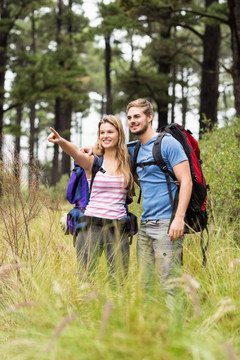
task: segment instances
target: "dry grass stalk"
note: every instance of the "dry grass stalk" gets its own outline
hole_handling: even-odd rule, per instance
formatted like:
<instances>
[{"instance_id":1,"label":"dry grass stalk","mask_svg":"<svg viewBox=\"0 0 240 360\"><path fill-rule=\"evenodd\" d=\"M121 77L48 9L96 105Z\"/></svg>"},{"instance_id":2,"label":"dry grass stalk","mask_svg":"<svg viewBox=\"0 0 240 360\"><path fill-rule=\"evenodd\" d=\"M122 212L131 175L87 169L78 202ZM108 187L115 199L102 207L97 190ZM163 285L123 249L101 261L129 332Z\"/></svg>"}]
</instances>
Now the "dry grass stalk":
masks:
<instances>
[{"instance_id":1,"label":"dry grass stalk","mask_svg":"<svg viewBox=\"0 0 240 360\"><path fill-rule=\"evenodd\" d=\"M192 277L188 274L183 274L181 277L177 278L168 279L166 283L167 283L167 290L171 290L175 291L176 288L183 288L185 292L191 296L193 302L194 314L195 317L198 317L200 313L200 303L198 294L198 290L200 286L200 284Z\"/></svg>"},{"instance_id":2,"label":"dry grass stalk","mask_svg":"<svg viewBox=\"0 0 240 360\"><path fill-rule=\"evenodd\" d=\"M15 304L11 306L7 309L4 311L7 313L9 313L25 307L36 307L40 305L36 302L32 301L27 301L29 302L20 302L22 303Z\"/></svg>"},{"instance_id":3,"label":"dry grass stalk","mask_svg":"<svg viewBox=\"0 0 240 360\"><path fill-rule=\"evenodd\" d=\"M224 344L224 349L226 354L229 359L230 360L238 360L239 358L236 353L231 344L227 343Z\"/></svg>"},{"instance_id":4,"label":"dry grass stalk","mask_svg":"<svg viewBox=\"0 0 240 360\"><path fill-rule=\"evenodd\" d=\"M194 278L187 274L183 274L182 277L183 280L185 284L185 291L189 294L191 295L193 301L194 315L196 317L198 317L200 313L200 306L199 297L197 291L198 290L200 286L199 284Z\"/></svg>"},{"instance_id":5,"label":"dry grass stalk","mask_svg":"<svg viewBox=\"0 0 240 360\"><path fill-rule=\"evenodd\" d=\"M111 302L107 302L104 307L102 316L100 332L99 338L101 341L104 337L106 330L108 320L113 309L113 304Z\"/></svg>"},{"instance_id":6,"label":"dry grass stalk","mask_svg":"<svg viewBox=\"0 0 240 360\"><path fill-rule=\"evenodd\" d=\"M229 270L232 271L233 271L233 270L235 266L240 264L240 258L235 258L237 259L233 259L229 264Z\"/></svg>"},{"instance_id":7,"label":"dry grass stalk","mask_svg":"<svg viewBox=\"0 0 240 360\"><path fill-rule=\"evenodd\" d=\"M219 306L216 312L211 316L206 319L205 320L203 323L204 330L208 327L214 324L226 314L236 310L236 306L232 303L232 299L228 298L229 299L224 299L220 301Z\"/></svg>"},{"instance_id":8,"label":"dry grass stalk","mask_svg":"<svg viewBox=\"0 0 240 360\"><path fill-rule=\"evenodd\" d=\"M14 270L18 269L27 265L24 263L18 263L16 264L5 264L0 267L0 279L4 278L5 277L11 272Z\"/></svg>"},{"instance_id":9,"label":"dry grass stalk","mask_svg":"<svg viewBox=\"0 0 240 360\"><path fill-rule=\"evenodd\" d=\"M61 323L56 327L54 332L46 348L45 349L46 352L51 351L53 347L56 340L67 325L73 321L77 316L77 313L72 313L65 317Z\"/></svg>"},{"instance_id":10,"label":"dry grass stalk","mask_svg":"<svg viewBox=\"0 0 240 360\"><path fill-rule=\"evenodd\" d=\"M32 242L33 242L31 235L32 225L33 221L38 217L43 207L45 207L52 201L46 191L39 187L39 168L34 164L30 170L32 175L31 180L31 187L28 187L27 182L20 178L23 172L24 162L19 160L17 164L17 177L16 174L16 161L13 156L2 166L0 165L0 187L1 191L0 206L0 234L2 241L2 247L0 253L1 260L0 264L6 262L18 262L25 261L29 263L33 272L33 259L35 249ZM48 239L51 238L50 233L54 232L53 225L56 219L51 219L52 221L50 229ZM20 269L17 272L18 279L20 279ZM41 255L38 252L38 257Z\"/></svg>"}]
</instances>

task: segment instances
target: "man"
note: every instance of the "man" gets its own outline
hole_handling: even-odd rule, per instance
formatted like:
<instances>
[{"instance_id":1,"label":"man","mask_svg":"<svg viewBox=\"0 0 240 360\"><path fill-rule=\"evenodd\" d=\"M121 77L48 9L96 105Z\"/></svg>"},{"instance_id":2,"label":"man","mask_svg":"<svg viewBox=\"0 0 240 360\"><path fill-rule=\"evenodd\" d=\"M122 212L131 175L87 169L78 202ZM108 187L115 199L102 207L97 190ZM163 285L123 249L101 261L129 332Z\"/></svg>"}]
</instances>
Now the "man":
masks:
<instances>
[{"instance_id":1,"label":"man","mask_svg":"<svg viewBox=\"0 0 240 360\"><path fill-rule=\"evenodd\" d=\"M187 157L180 143L167 133L163 138L161 148L163 159L169 168L175 175L180 185L178 206L174 217L170 225L170 220L172 213L172 209L165 175L156 164L136 168L137 181L140 185L143 198L142 204L143 210L140 229L138 234L137 245L137 256L139 269L143 277L144 282L148 285L154 278L153 274L156 271L159 280L163 285L166 284L165 280L172 276L176 276L180 268L183 242L184 222L184 216L190 200L192 188L192 182L189 164ZM141 144L137 157L136 162L139 163L154 161L152 151L154 143L158 134L152 127L153 113L153 109L151 103L145 99L138 99L129 103L126 110L129 128L132 133L137 136ZM178 186L170 179L173 199ZM133 155L133 149L129 148L130 155Z\"/></svg>"}]
</instances>

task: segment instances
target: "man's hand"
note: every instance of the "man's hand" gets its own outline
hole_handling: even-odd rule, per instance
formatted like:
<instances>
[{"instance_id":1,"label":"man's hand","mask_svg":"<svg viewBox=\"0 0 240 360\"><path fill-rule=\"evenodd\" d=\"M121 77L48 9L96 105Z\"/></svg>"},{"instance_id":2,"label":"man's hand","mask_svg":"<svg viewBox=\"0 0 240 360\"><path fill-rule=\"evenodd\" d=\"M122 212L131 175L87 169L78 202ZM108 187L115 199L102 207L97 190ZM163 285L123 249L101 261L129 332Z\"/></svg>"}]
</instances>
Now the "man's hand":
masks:
<instances>
[{"instance_id":1,"label":"man's hand","mask_svg":"<svg viewBox=\"0 0 240 360\"><path fill-rule=\"evenodd\" d=\"M90 156L93 154L93 148L91 147L84 147L79 149L82 153L87 154Z\"/></svg>"},{"instance_id":2,"label":"man's hand","mask_svg":"<svg viewBox=\"0 0 240 360\"><path fill-rule=\"evenodd\" d=\"M169 233L170 240L173 241L177 240L183 236L184 230L184 218L176 217L175 217L172 222L170 226Z\"/></svg>"}]
</instances>

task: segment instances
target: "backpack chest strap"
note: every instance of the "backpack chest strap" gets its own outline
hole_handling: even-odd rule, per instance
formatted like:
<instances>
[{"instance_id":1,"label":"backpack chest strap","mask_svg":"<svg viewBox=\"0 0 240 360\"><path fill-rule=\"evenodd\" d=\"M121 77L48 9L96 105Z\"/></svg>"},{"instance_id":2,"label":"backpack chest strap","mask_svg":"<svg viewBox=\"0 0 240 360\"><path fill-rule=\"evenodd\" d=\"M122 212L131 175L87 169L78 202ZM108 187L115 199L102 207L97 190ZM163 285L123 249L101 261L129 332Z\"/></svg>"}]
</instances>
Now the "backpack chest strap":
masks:
<instances>
[{"instance_id":1,"label":"backpack chest strap","mask_svg":"<svg viewBox=\"0 0 240 360\"><path fill-rule=\"evenodd\" d=\"M156 165L156 161L150 161L148 162L140 162L135 164L135 167L139 167L143 169L145 166Z\"/></svg>"}]
</instances>

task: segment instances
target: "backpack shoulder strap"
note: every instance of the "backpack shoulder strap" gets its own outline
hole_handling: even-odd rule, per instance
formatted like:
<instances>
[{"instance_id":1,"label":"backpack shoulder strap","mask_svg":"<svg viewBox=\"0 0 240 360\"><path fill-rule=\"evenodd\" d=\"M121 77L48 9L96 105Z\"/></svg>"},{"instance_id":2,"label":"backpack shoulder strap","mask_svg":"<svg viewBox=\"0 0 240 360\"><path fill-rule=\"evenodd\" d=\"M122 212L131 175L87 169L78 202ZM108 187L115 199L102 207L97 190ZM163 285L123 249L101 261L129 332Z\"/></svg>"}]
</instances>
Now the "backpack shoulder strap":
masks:
<instances>
[{"instance_id":1,"label":"backpack shoulder strap","mask_svg":"<svg viewBox=\"0 0 240 360\"><path fill-rule=\"evenodd\" d=\"M187 132L183 127L183 126L176 123L174 123L166 127L165 131L168 133L170 133L182 146L184 150L189 161L190 168L192 177L194 178L195 176L195 172L194 167L192 163L192 150L193 150L192 146L190 146L187 139L189 136L192 137L191 132L188 130ZM188 136L185 134L189 133L189 135ZM196 141L195 138L194 141Z\"/></svg>"},{"instance_id":2,"label":"backpack shoulder strap","mask_svg":"<svg viewBox=\"0 0 240 360\"><path fill-rule=\"evenodd\" d=\"M134 168L136 168L136 164L137 158L138 153L141 146L141 144L139 140L136 144L133 155L133 162Z\"/></svg>"},{"instance_id":3,"label":"backpack shoulder strap","mask_svg":"<svg viewBox=\"0 0 240 360\"><path fill-rule=\"evenodd\" d=\"M77 204L81 198L82 192L81 190L82 178L84 175L84 169L82 168L74 161L74 167L72 171L72 173L70 177L67 189L66 197L68 201L72 204Z\"/></svg>"},{"instance_id":4,"label":"backpack shoulder strap","mask_svg":"<svg viewBox=\"0 0 240 360\"><path fill-rule=\"evenodd\" d=\"M98 171L101 171L103 173L107 172L102 168L103 160L103 156L98 156L94 154L93 153L94 159L94 160L92 168L92 175L90 184L89 193L89 198L90 196L93 184L94 179Z\"/></svg>"},{"instance_id":5,"label":"backpack shoulder strap","mask_svg":"<svg viewBox=\"0 0 240 360\"><path fill-rule=\"evenodd\" d=\"M135 174L136 174L136 169L137 163L136 165L137 157L141 144L140 141L137 141L135 144L135 146L132 159L132 173ZM141 193L141 188L140 186L139 194L138 198L137 203L140 204L142 192Z\"/></svg>"},{"instance_id":6,"label":"backpack shoulder strap","mask_svg":"<svg viewBox=\"0 0 240 360\"><path fill-rule=\"evenodd\" d=\"M136 161L137 157L141 144L139 140L133 140L135 141L128 142L127 145L127 149L130 156L131 164L131 170L133 174L135 173L136 169Z\"/></svg>"},{"instance_id":7,"label":"backpack shoulder strap","mask_svg":"<svg viewBox=\"0 0 240 360\"><path fill-rule=\"evenodd\" d=\"M171 206L172 205L174 204L172 194L170 180L170 176L175 182L176 178L175 175L169 170L162 156L161 149L162 140L166 133L167 132L163 131L161 132L160 132L155 141L153 147L153 156L156 163L164 173L165 175L168 189Z\"/></svg>"},{"instance_id":8,"label":"backpack shoulder strap","mask_svg":"<svg viewBox=\"0 0 240 360\"><path fill-rule=\"evenodd\" d=\"M161 151L162 140L164 136L167 133L163 132L160 132L153 146L153 156L156 162L156 163L164 173L169 175L175 182L176 179L175 174L169 170L164 160L163 159Z\"/></svg>"},{"instance_id":9,"label":"backpack shoulder strap","mask_svg":"<svg viewBox=\"0 0 240 360\"><path fill-rule=\"evenodd\" d=\"M133 159L134 171L136 171L136 168L139 167L144 168L146 166L152 165L156 165L156 161L151 161L137 162L137 158L139 150L141 146L141 144L139 140L134 149Z\"/></svg>"}]
</instances>

